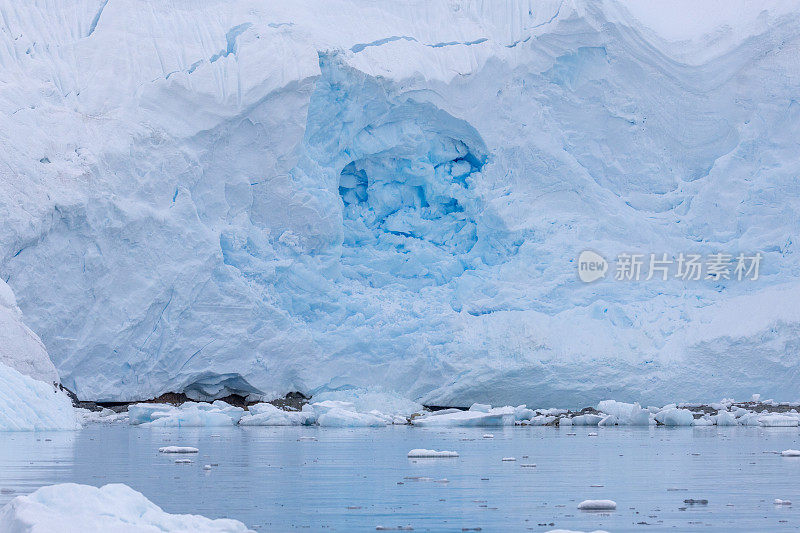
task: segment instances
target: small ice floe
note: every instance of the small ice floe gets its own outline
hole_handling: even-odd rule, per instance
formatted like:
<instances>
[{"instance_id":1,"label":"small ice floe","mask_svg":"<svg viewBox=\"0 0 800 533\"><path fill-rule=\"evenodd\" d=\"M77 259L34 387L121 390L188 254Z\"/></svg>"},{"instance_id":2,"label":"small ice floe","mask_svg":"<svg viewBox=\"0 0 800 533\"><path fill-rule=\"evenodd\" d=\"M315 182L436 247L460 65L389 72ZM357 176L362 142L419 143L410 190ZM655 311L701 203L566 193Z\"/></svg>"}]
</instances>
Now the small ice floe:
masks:
<instances>
[{"instance_id":1,"label":"small ice floe","mask_svg":"<svg viewBox=\"0 0 800 533\"><path fill-rule=\"evenodd\" d=\"M774 499L773 503L776 505L791 505L792 503L790 500Z\"/></svg>"},{"instance_id":2,"label":"small ice floe","mask_svg":"<svg viewBox=\"0 0 800 533\"><path fill-rule=\"evenodd\" d=\"M529 468L533 468L537 466L536 464L532 463L524 463L520 464L520 467Z\"/></svg>"},{"instance_id":3,"label":"small ice floe","mask_svg":"<svg viewBox=\"0 0 800 533\"><path fill-rule=\"evenodd\" d=\"M177 464L189 464L193 462L192 460L188 459L176 459L174 462Z\"/></svg>"},{"instance_id":4,"label":"small ice floe","mask_svg":"<svg viewBox=\"0 0 800 533\"><path fill-rule=\"evenodd\" d=\"M442 483L444 484L449 483L449 480L446 478L441 478L443 479L434 480L435 483Z\"/></svg>"},{"instance_id":5,"label":"small ice floe","mask_svg":"<svg viewBox=\"0 0 800 533\"><path fill-rule=\"evenodd\" d=\"M588 434L589 437L594 437L598 436L598 433L594 432L591 432L589 433Z\"/></svg>"},{"instance_id":6,"label":"small ice floe","mask_svg":"<svg viewBox=\"0 0 800 533\"><path fill-rule=\"evenodd\" d=\"M474 404L468 412L455 409L447 409L425 414L412 420L413 425L425 427L490 427L513 426L515 422L514 408L509 406L494 408L490 408L483 404Z\"/></svg>"},{"instance_id":7,"label":"small ice floe","mask_svg":"<svg viewBox=\"0 0 800 533\"><path fill-rule=\"evenodd\" d=\"M798 426L798 419L795 417L778 414L768 415L759 417L758 420L759 425L766 427L794 427Z\"/></svg>"},{"instance_id":8,"label":"small ice floe","mask_svg":"<svg viewBox=\"0 0 800 533\"><path fill-rule=\"evenodd\" d=\"M389 526L389 527L382 526L378 525L380 526L376 526L376 531L414 531L413 527L409 526L397 526L393 527Z\"/></svg>"},{"instance_id":9,"label":"small ice floe","mask_svg":"<svg viewBox=\"0 0 800 533\"><path fill-rule=\"evenodd\" d=\"M302 436L297 439L299 441L317 441L319 440L315 437L311 436Z\"/></svg>"},{"instance_id":10,"label":"small ice floe","mask_svg":"<svg viewBox=\"0 0 800 533\"><path fill-rule=\"evenodd\" d=\"M458 453L454 451L449 451L443 450L441 451L425 449L413 449L408 452L407 456L410 458L455 458L460 457Z\"/></svg>"},{"instance_id":11,"label":"small ice floe","mask_svg":"<svg viewBox=\"0 0 800 533\"><path fill-rule=\"evenodd\" d=\"M514 457L505 457L501 460L507 462L516 461L516 458Z\"/></svg>"},{"instance_id":12,"label":"small ice floe","mask_svg":"<svg viewBox=\"0 0 800 533\"><path fill-rule=\"evenodd\" d=\"M212 468L213 467L209 464L207 464L203 466L203 469L206 470L211 470Z\"/></svg>"},{"instance_id":13,"label":"small ice floe","mask_svg":"<svg viewBox=\"0 0 800 533\"><path fill-rule=\"evenodd\" d=\"M494 437L494 435L492 434L486 433L488 434L483 434L483 438L486 439L493 439Z\"/></svg>"},{"instance_id":14,"label":"small ice floe","mask_svg":"<svg viewBox=\"0 0 800 533\"><path fill-rule=\"evenodd\" d=\"M685 504L694 505L707 505L709 500L705 499L685 499L684 502Z\"/></svg>"},{"instance_id":15,"label":"small ice floe","mask_svg":"<svg viewBox=\"0 0 800 533\"><path fill-rule=\"evenodd\" d=\"M198 453L200 449L193 447L169 446L165 446L167 447L162 447L157 450L161 453Z\"/></svg>"},{"instance_id":16,"label":"small ice floe","mask_svg":"<svg viewBox=\"0 0 800 533\"><path fill-rule=\"evenodd\" d=\"M578 506L578 510L615 510L617 506L616 502L612 500L585 500L580 502Z\"/></svg>"},{"instance_id":17,"label":"small ice floe","mask_svg":"<svg viewBox=\"0 0 800 533\"><path fill-rule=\"evenodd\" d=\"M800 450L790 449L786 449L788 450L784 450L781 452L781 456L786 457L800 457Z\"/></svg>"}]
</instances>

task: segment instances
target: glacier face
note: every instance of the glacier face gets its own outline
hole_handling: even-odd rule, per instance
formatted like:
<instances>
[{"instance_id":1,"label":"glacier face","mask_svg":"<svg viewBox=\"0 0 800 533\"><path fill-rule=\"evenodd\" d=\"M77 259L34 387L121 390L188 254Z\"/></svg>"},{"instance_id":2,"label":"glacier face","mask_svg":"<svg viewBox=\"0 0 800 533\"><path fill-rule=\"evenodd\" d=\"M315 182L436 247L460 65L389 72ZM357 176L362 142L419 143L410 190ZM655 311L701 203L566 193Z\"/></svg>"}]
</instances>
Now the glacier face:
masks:
<instances>
[{"instance_id":1,"label":"glacier face","mask_svg":"<svg viewBox=\"0 0 800 533\"><path fill-rule=\"evenodd\" d=\"M208 2L86 2L4 4L0 53L0 136L6 149L0 156L0 277L14 289L28 324L41 336L66 386L86 400L138 400L177 390L199 399L235 392L278 396L294 389L309 393L378 385L428 404L588 405L609 397L652 403L761 394L793 400L798 363L798 257L800 90L800 17L794 4L703 10L704 24L690 25L623 3L437 1L376 4L351 0L306 3ZM587 247L611 258L620 253L763 252L759 281L579 282L574 260ZM679 2L688 17L697 5Z\"/></svg>"}]
</instances>

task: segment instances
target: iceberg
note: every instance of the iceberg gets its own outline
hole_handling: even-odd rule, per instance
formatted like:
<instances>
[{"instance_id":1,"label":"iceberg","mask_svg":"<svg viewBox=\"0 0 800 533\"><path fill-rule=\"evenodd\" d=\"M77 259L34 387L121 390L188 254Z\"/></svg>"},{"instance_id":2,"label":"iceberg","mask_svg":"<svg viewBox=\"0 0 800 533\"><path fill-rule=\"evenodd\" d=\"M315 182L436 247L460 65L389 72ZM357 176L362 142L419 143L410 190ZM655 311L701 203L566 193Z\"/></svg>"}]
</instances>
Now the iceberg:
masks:
<instances>
[{"instance_id":1,"label":"iceberg","mask_svg":"<svg viewBox=\"0 0 800 533\"><path fill-rule=\"evenodd\" d=\"M51 384L31 378L0 362L0 431L64 430L74 430L80 428L71 399L64 393Z\"/></svg>"},{"instance_id":2,"label":"iceberg","mask_svg":"<svg viewBox=\"0 0 800 533\"><path fill-rule=\"evenodd\" d=\"M0 533L59 531L69 533L87 531L158 531L212 533L246 533L251 531L241 522L231 519L210 519L196 515L168 514L140 493L123 484L109 484L99 487L69 483L41 487L30 495L17 497L0 509Z\"/></svg>"},{"instance_id":3,"label":"iceberg","mask_svg":"<svg viewBox=\"0 0 800 533\"><path fill-rule=\"evenodd\" d=\"M478 410L461 411L457 410L452 410L433 412L412 419L412 425L423 427L482 427L513 426L515 422L515 410L511 407L492 408L488 406L480 406Z\"/></svg>"},{"instance_id":4,"label":"iceberg","mask_svg":"<svg viewBox=\"0 0 800 533\"><path fill-rule=\"evenodd\" d=\"M637 403L626 403L613 400L605 400L598 403L597 410L615 417L615 423L621 425L650 425L650 414L648 410L644 409ZM598 425L607 425L601 421Z\"/></svg>"},{"instance_id":5,"label":"iceberg","mask_svg":"<svg viewBox=\"0 0 800 533\"><path fill-rule=\"evenodd\" d=\"M128 2L0 0L0 143L0 278L13 289L28 324L42 339L64 385L84 400L137 402L175 391L201 401L237 394L255 400L377 386L429 406L468 406L474 403L585 406L612 396L626 402L749 396L754 389L776 398L795 394L800 359L786 356L800 328L797 235L800 64L791 45L800 25L793 4L740 2L689 25L675 24L672 5L544 0L529 5L464 2L380 3L275 0L268 10L254 0L184 6L164 1L145 9ZM615 281L613 271L589 285L577 278L576 258L589 247L611 261L621 253L762 253L760 279ZM0 295L0 359L4 357L9 304ZM24 362L49 383L56 375L40 356ZM38 346L17 324L14 340Z\"/></svg>"},{"instance_id":6,"label":"iceberg","mask_svg":"<svg viewBox=\"0 0 800 533\"><path fill-rule=\"evenodd\" d=\"M694 424L694 418L692 412L686 409L681 409L674 407L668 407L655 414L655 419L657 422L667 426L690 426Z\"/></svg>"},{"instance_id":7,"label":"iceberg","mask_svg":"<svg viewBox=\"0 0 800 533\"><path fill-rule=\"evenodd\" d=\"M11 288L0 279L0 431L65 430L73 430L81 427L69 396L55 385L58 381L58 375L40 339L23 322L21 313Z\"/></svg>"}]
</instances>

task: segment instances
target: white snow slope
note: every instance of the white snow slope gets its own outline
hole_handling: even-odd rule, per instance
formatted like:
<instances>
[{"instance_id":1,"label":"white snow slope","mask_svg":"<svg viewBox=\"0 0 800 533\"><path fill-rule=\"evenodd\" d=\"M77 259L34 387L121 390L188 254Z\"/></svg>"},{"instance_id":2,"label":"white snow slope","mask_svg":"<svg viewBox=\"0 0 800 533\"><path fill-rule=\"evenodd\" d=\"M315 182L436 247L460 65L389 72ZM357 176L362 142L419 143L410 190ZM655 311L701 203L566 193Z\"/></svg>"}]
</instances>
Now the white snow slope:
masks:
<instances>
[{"instance_id":1,"label":"white snow slope","mask_svg":"<svg viewBox=\"0 0 800 533\"><path fill-rule=\"evenodd\" d=\"M689 2L649 3L463 0L383 2L339 0L305 2L100 0L1 2L0 30L0 277L14 289L28 322L44 341L65 385L87 400L134 400L182 390L199 399L235 392L277 396L294 389L308 393L377 385L423 403L444 405L482 403L582 406L607 398L651 403L749 396L754 390L779 399L796 394L800 318L797 245L800 172L800 5L796 2ZM619 253L764 253L758 281L578 281L574 259L588 247L612 259Z\"/></svg>"}]
</instances>

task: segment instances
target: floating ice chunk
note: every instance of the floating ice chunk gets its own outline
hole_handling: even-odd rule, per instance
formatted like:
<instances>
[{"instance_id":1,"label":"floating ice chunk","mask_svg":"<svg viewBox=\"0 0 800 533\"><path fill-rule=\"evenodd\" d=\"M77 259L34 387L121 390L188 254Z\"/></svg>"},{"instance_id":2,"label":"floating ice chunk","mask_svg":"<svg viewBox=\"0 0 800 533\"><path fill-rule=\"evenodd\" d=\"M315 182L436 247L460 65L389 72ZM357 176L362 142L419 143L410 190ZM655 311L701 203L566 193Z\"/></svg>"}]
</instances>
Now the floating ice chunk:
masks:
<instances>
[{"instance_id":1,"label":"floating ice chunk","mask_svg":"<svg viewBox=\"0 0 800 533\"><path fill-rule=\"evenodd\" d=\"M578 505L578 509L583 510L615 510L617 506L616 502L612 500L584 500Z\"/></svg>"},{"instance_id":2,"label":"floating ice chunk","mask_svg":"<svg viewBox=\"0 0 800 533\"><path fill-rule=\"evenodd\" d=\"M407 456L410 458L453 458L460 457L458 453L454 451L439 451L427 449L413 449L408 452Z\"/></svg>"},{"instance_id":3,"label":"floating ice chunk","mask_svg":"<svg viewBox=\"0 0 800 533\"><path fill-rule=\"evenodd\" d=\"M132 425L138 425L153 421L155 413L168 413L174 410L174 406L168 404L152 403L140 403L138 404L130 405L128 408L129 423Z\"/></svg>"},{"instance_id":4,"label":"floating ice chunk","mask_svg":"<svg viewBox=\"0 0 800 533\"><path fill-rule=\"evenodd\" d=\"M355 404L351 402L332 400L326 400L310 404L317 417L322 415L333 409L336 409L355 412Z\"/></svg>"},{"instance_id":5,"label":"floating ice chunk","mask_svg":"<svg viewBox=\"0 0 800 533\"><path fill-rule=\"evenodd\" d=\"M691 426L694 422L694 418L691 411L674 407L669 407L657 413L655 416L656 421L667 426Z\"/></svg>"},{"instance_id":6,"label":"floating ice chunk","mask_svg":"<svg viewBox=\"0 0 800 533\"><path fill-rule=\"evenodd\" d=\"M760 426L767 427L793 427L798 426L798 420L796 417L777 414L769 414L771 415L761 416L757 419Z\"/></svg>"},{"instance_id":7,"label":"floating ice chunk","mask_svg":"<svg viewBox=\"0 0 800 533\"><path fill-rule=\"evenodd\" d=\"M544 426L548 425L553 424L558 417L553 415L537 415L530 420L530 425L537 426Z\"/></svg>"},{"instance_id":8,"label":"floating ice chunk","mask_svg":"<svg viewBox=\"0 0 800 533\"><path fill-rule=\"evenodd\" d=\"M577 426L597 426L604 417L598 415L592 414L585 414L583 415L579 415L572 418L572 425Z\"/></svg>"},{"instance_id":9,"label":"floating ice chunk","mask_svg":"<svg viewBox=\"0 0 800 533\"><path fill-rule=\"evenodd\" d=\"M66 430L74 430L80 427L70 399L66 394L49 383L35 379L21 373L7 365L0 363L0 431Z\"/></svg>"},{"instance_id":10,"label":"floating ice chunk","mask_svg":"<svg viewBox=\"0 0 800 533\"><path fill-rule=\"evenodd\" d=\"M212 468L213 467L209 464L205 464L203 467L204 470L211 470Z\"/></svg>"},{"instance_id":11,"label":"floating ice chunk","mask_svg":"<svg viewBox=\"0 0 800 533\"><path fill-rule=\"evenodd\" d=\"M598 436L598 433L594 432L589 432L587 436L592 437Z\"/></svg>"},{"instance_id":12,"label":"floating ice chunk","mask_svg":"<svg viewBox=\"0 0 800 533\"><path fill-rule=\"evenodd\" d=\"M600 412L615 416L617 420L617 425L649 425L650 421L650 413L647 409L643 409L638 403L626 403L613 400L600 401L596 409Z\"/></svg>"},{"instance_id":13,"label":"floating ice chunk","mask_svg":"<svg viewBox=\"0 0 800 533\"><path fill-rule=\"evenodd\" d=\"M536 412L532 409L528 409L526 405L522 404L514 408L514 412L515 420L518 421L529 420L535 416Z\"/></svg>"},{"instance_id":14,"label":"floating ice chunk","mask_svg":"<svg viewBox=\"0 0 800 533\"><path fill-rule=\"evenodd\" d=\"M210 409L201 409L194 406L186 407L182 407L178 409L174 409L163 414L157 411L152 413L153 421L142 423L139 427L217 427L234 425L234 419L227 414L216 408Z\"/></svg>"},{"instance_id":15,"label":"floating ice chunk","mask_svg":"<svg viewBox=\"0 0 800 533\"><path fill-rule=\"evenodd\" d=\"M503 456L502 461L507 462L511 462L516 461L516 458L514 457L504 457Z\"/></svg>"},{"instance_id":16,"label":"floating ice chunk","mask_svg":"<svg viewBox=\"0 0 800 533\"><path fill-rule=\"evenodd\" d=\"M759 415L756 413L747 413L737 418L737 423L746 426L756 426L760 425L759 419Z\"/></svg>"},{"instance_id":17,"label":"floating ice chunk","mask_svg":"<svg viewBox=\"0 0 800 533\"><path fill-rule=\"evenodd\" d=\"M714 424L714 419L713 419L707 415L705 415L700 418L694 420L693 425L696 426L713 426Z\"/></svg>"},{"instance_id":18,"label":"floating ice chunk","mask_svg":"<svg viewBox=\"0 0 800 533\"><path fill-rule=\"evenodd\" d=\"M558 425L561 426L573 426L573 421L571 418L565 417L560 417Z\"/></svg>"},{"instance_id":19,"label":"floating ice chunk","mask_svg":"<svg viewBox=\"0 0 800 533\"><path fill-rule=\"evenodd\" d=\"M386 419L370 413L358 413L354 411L334 407L328 410L317 418L317 422L320 426L329 427L378 427L385 426L389 423Z\"/></svg>"},{"instance_id":20,"label":"floating ice chunk","mask_svg":"<svg viewBox=\"0 0 800 533\"><path fill-rule=\"evenodd\" d=\"M250 406L249 410L250 414L243 416L239 421L239 425L244 426L291 426L312 425L316 422L314 409L308 405L304 405L302 411L285 411L269 403L261 403Z\"/></svg>"},{"instance_id":21,"label":"floating ice chunk","mask_svg":"<svg viewBox=\"0 0 800 533\"><path fill-rule=\"evenodd\" d=\"M151 502L140 493L123 484L109 484L99 488L91 486L67 483L42 487L29 495L17 497L0 510L0 529L5 532L28 531L75 531L138 531L179 531L201 533L243 533L251 531L239 521L229 519L213 520L197 515L168 514Z\"/></svg>"},{"instance_id":22,"label":"floating ice chunk","mask_svg":"<svg viewBox=\"0 0 800 533\"><path fill-rule=\"evenodd\" d=\"M176 459L174 462L177 464L189 464L194 462L190 459Z\"/></svg>"},{"instance_id":23,"label":"floating ice chunk","mask_svg":"<svg viewBox=\"0 0 800 533\"><path fill-rule=\"evenodd\" d=\"M474 403L473 403L471 407L470 406L469 411L478 412L488 413L491 409L491 405L486 404Z\"/></svg>"},{"instance_id":24,"label":"floating ice chunk","mask_svg":"<svg viewBox=\"0 0 800 533\"><path fill-rule=\"evenodd\" d=\"M314 393L314 400L319 403L325 401L341 401L351 404L350 410L364 413L372 411L376 411L394 416L409 417L415 413L422 413L424 409L422 404L408 399L396 393L384 391L378 388L371 388L365 389L358 388ZM402 423L406 423L405 418Z\"/></svg>"},{"instance_id":25,"label":"floating ice chunk","mask_svg":"<svg viewBox=\"0 0 800 533\"><path fill-rule=\"evenodd\" d=\"M434 413L421 417L416 418L412 420L412 424L424 427L434 426L457 427L480 427L511 426L515 423L514 410L512 407L503 407L501 408L492 408L488 412L480 411L457 411L444 414Z\"/></svg>"},{"instance_id":26,"label":"floating ice chunk","mask_svg":"<svg viewBox=\"0 0 800 533\"><path fill-rule=\"evenodd\" d=\"M724 410L720 410L713 418L717 426L735 426L739 424L732 414Z\"/></svg>"},{"instance_id":27,"label":"floating ice chunk","mask_svg":"<svg viewBox=\"0 0 800 533\"><path fill-rule=\"evenodd\" d=\"M784 457L800 457L800 450L790 449L788 449L783 451L782 450L781 455Z\"/></svg>"},{"instance_id":28,"label":"floating ice chunk","mask_svg":"<svg viewBox=\"0 0 800 533\"><path fill-rule=\"evenodd\" d=\"M182 446L184 447L178 446L165 446L167 447L162 447L157 450L161 453L198 453L199 449L194 447Z\"/></svg>"},{"instance_id":29,"label":"floating ice chunk","mask_svg":"<svg viewBox=\"0 0 800 533\"><path fill-rule=\"evenodd\" d=\"M777 505L791 505L792 503L790 500L774 499L773 503Z\"/></svg>"},{"instance_id":30,"label":"floating ice chunk","mask_svg":"<svg viewBox=\"0 0 800 533\"><path fill-rule=\"evenodd\" d=\"M611 426L618 425L619 423L619 419L614 415L608 415L599 421L598 426Z\"/></svg>"},{"instance_id":31,"label":"floating ice chunk","mask_svg":"<svg viewBox=\"0 0 800 533\"><path fill-rule=\"evenodd\" d=\"M494 437L494 435L492 434L483 434L482 438L483 437L485 439L493 439Z\"/></svg>"}]
</instances>

